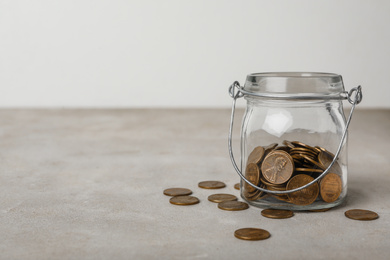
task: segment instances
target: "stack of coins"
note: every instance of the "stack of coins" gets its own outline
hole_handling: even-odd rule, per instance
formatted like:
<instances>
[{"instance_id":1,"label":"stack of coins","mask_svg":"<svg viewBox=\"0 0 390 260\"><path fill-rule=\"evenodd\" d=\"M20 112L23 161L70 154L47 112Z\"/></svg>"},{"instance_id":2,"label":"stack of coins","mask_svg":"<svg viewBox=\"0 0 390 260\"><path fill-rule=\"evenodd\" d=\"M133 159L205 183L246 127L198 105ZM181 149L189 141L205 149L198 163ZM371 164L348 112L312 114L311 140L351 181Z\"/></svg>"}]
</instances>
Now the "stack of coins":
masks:
<instances>
[{"instance_id":1,"label":"stack of coins","mask_svg":"<svg viewBox=\"0 0 390 260\"><path fill-rule=\"evenodd\" d=\"M298 188L312 181L322 173L331 163L335 155L320 146L311 146L298 141L290 141L284 140L282 147L277 144L272 144L266 147L258 146L248 156L245 173L245 177L254 185L274 191L284 191ZM242 194L248 200L260 200L270 196L282 201L299 205L309 205L319 198L328 203L336 201L339 197L342 191L341 168L336 160L328 174L319 182L299 191L287 194L268 194L258 190L252 186L244 182Z\"/></svg>"}]
</instances>

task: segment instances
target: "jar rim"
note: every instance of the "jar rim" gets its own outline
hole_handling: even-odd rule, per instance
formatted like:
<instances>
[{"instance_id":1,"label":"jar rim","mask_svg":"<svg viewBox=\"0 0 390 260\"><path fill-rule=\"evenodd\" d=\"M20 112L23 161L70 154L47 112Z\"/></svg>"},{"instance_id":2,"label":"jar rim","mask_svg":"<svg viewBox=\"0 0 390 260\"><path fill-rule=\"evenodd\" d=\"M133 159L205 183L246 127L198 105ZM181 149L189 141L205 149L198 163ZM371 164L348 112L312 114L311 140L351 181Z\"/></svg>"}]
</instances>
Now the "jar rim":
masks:
<instances>
[{"instance_id":1,"label":"jar rim","mask_svg":"<svg viewBox=\"0 0 390 260\"><path fill-rule=\"evenodd\" d=\"M245 95L268 98L295 99L345 99L345 92L343 82L341 75L335 73L315 72L264 72L260 73L253 73L248 75L244 86L241 92Z\"/></svg>"},{"instance_id":2,"label":"jar rim","mask_svg":"<svg viewBox=\"0 0 390 260\"><path fill-rule=\"evenodd\" d=\"M289 78L331 78L340 79L341 75L335 73L319 72L263 72L259 73L252 73L247 76L256 77L270 77Z\"/></svg>"}]
</instances>

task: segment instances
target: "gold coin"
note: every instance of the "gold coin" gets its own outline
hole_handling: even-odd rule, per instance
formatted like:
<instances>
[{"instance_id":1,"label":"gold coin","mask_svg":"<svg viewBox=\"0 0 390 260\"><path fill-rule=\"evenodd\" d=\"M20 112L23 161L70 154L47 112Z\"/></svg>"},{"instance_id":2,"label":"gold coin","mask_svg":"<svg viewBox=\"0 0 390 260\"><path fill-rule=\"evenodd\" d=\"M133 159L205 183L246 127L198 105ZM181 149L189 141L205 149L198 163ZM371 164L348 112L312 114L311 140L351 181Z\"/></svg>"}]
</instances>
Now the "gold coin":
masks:
<instances>
[{"instance_id":1,"label":"gold coin","mask_svg":"<svg viewBox=\"0 0 390 260\"><path fill-rule=\"evenodd\" d=\"M319 192L319 188L318 183L315 183L310 186L302 190L287 194L292 203L298 205L308 205L314 202L318 196ZM287 185L287 190L291 190L297 188L298 188L314 180L314 178L304 174L299 174L291 178Z\"/></svg>"},{"instance_id":2,"label":"gold coin","mask_svg":"<svg viewBox=\"0 0 390 260\"><path fill-rule=\"evenodd\" d=\"M234 186L235 189L240 190L240 183L236 183Z\"/></svg>"},{"instance_id":3,"label":"gold coin","mask_svg":"<svg viewBox=\"0 0 390 260\"><path fill-rule=\"evenodd\" d=\"M262 229L254 228L241 228L243 229L239 229L234 232L234 236L237 238L245 240L262 240L266 239L270 237L270 233L267 231Z\"/></svg>"},{"instance_id":4,"label":"gold coin","mask_svg":"<svg viewBox=\"0 0 390 260\"><path fill-rule=\"evenodd\" d=\"M249 206L247 203L238 201L225 201L218 204L218 208L225 210L231 211L235 211L244 210L249 208Z\"/></svg>"},{"instance_id":5,"label":"gold coin","mask_svg":"<svg viewBox=\"0 0 390 260\"><path fill-rule=\"evenodd\" d=\"M168 188L170 189L166 189L162 192L166 195L169 196L175 196L188 195L192 194L192 191L188 189L184 188Z\"/></svg>"},{"instance_id":6,"label":"gold coin","mask_svg":"<svg viewBox=\"0 0 390 260\"><path fill-rule=\"evenodd\" d=\"M253 184L257 186L259 182L260 176L260 171L256 163L249 163L246 168L245 175L246 179L252 183ZM244 192L249 193L255 192L256 190L257 189L244 182Z\"/></svg>"},{"instance_id":7,"label":"gold coin","mask_svg":"<svg viewBox=\"0 0 390 260\"><path fill-rule=\"evenodd\" d=\"M247 163L255 163L255 164L259 163L262 159L264 155L265 150L262 146L258 146L252 151L248 157Z\"/></svg>"},{"instance_id":8,"label":"gold coin","mask_svg":"<svg viewBox=\"0 0 390 260\"><path fill-rule=\"evenodd\" d=\"M351 219L358 220L374 220L380 217L379 216L377 213L376 213L372 211L359 209L353 209L345 212L345 216Z\"/></svg>"},{"instance_id":9,"label":"gold coin","mask_svg":"<svg viewBox=\"0 0 390 260\"><path fill-rule=\"evenodd\" d=\"M291 210L287 210L271 209L265 209L261 211L261 215L268 218L279 219L283 219L292 217L294 214Z\"/></svg>"},{"instance_id":10,"label":"gold coin","mask_svg":"<svg viewBox=\"0 0 390 260\"><path fill-rule=\"evenodd\" d=\"M334 155L327 151L323 151L318 154L318 160L324 169L328 168L332 161L333 161ZM331 168L330 171L338 174L341 175L342 173L341 167L340 166L337 161L336 161Z\"/></svg>"},{"instance_id":11,"label":"gold coin","mask_svg":"<svg viewBox=\"0 0 390 260\"><path fill-rule=\"evenodd\" d=\"M199 203L199 199L193 196L175 196L171 198L170 201L171 204L180 205L193 205Z\"/></svg>"},{"instance_id":12,"label":"gold coin","mask_svg":"<svg viewBox=\"0 0 390 260\"><path fill-rule=\"evenodd\" d=\"M329 203L332 202L336 201L340 195L342 190L342 183L341 179L337 174L333 173L329 173L325 175L320 182L320 191L321 197L324 201Z\"/></svg>"},{"instance_id":13,"label":"gold coin","mask_svg":"<svg viewBox=\"0 0 390 260\"><path fill-rule=\"evenodd\" d=\"M271 183L276 184L281 184L287 182L290 178L294 170L294 164L293 160L289 154L283 151L276 150L269 153L265 158L261 166L261 171L265 179Z\"/></svg>"},{"instance_id":14,"label":"gold coin","mask_svg":"<svg viewBox=\"0 0 390 260\"><path fill-rule=\"evenodd\" d=\"M229 194L225 194L221 193L219 194L213 194L208 197L208 200L212 202L219 203L225 201L233 201L237 200L237 197L233 195Z\"/></svg>"},{"instance_id":15,"label":"gold coin","mask_svg":"<svg viewBox=\"0 0 390 260\"><path fill-rule=\"evenodd\" d=\"M198 185L200 188L209 189L215 189L224 188L226 186L225 183L218 181L201 181L203 182L199 182Z\"/></svg>"}]
</instances>

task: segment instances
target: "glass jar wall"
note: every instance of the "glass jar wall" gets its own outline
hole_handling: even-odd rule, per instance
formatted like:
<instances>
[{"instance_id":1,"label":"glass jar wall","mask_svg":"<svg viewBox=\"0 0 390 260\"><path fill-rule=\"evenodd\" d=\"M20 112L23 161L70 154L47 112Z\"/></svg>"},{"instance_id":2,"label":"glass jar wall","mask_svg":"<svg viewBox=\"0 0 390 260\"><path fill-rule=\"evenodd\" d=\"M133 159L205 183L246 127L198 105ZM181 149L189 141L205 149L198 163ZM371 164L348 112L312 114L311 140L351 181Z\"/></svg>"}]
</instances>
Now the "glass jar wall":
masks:
<instances>
[{"instance_id":1,"label":"glass jar wall","mask_svg":"<svg viewBox=\"0 0 390 260\"><path fill-rule=\"evenodd\" d=\"M252 205L264 208L272 208L298 210L324 209L336 206L343 202L347 193L347 143L345 138L339 155L328 172L320 179L318 178L328 167L332 163L346 127L345 117L343 111L342 100L346 98L341 76L336 74L316 73L261 73L249 75L242 92L247 102L246 111L242 122L241 135L241 173L253 184L265 190L285 192L302 186L316 180L313 184L299 191L281 194L275 194L257 189L241 180L241 197Z\"/></svg>"}]
</instances>

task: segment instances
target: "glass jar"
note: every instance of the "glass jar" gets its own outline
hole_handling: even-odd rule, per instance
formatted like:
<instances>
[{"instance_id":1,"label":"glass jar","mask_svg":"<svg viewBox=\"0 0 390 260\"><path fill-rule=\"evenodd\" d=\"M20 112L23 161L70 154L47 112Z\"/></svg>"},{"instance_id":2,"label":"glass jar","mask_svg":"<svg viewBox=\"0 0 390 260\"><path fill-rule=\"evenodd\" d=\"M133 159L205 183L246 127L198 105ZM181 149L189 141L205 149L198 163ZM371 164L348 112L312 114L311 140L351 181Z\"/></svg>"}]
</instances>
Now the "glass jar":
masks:
<instances>
[{"instance_id":1,"label":"glass jar","mask_svg":"<svg viewBox=\"0 0 390 260\"><path fill-rule=\"evenodd\" d=\"M311 210L331 208L341 204L345 200L347 193L347 130L355 105L361 102L362 94L360 86L353 89L348 93L344 89L342 77L336 74L322 73L281 72L279 73L258 73L248 75L243 88L236 81L230 88L230 93L233 98L232 118L229 136L229 149L233 165L241 178L241 197L251 205L264 208L299 210ZM242 121L241 134L241 168L236 165L232 152L231 139L236 99L243 96L247 102L246 110ZM347 122L345 118L342 101L348 99L353 106Z\"/></svg>"}]
</instances>

